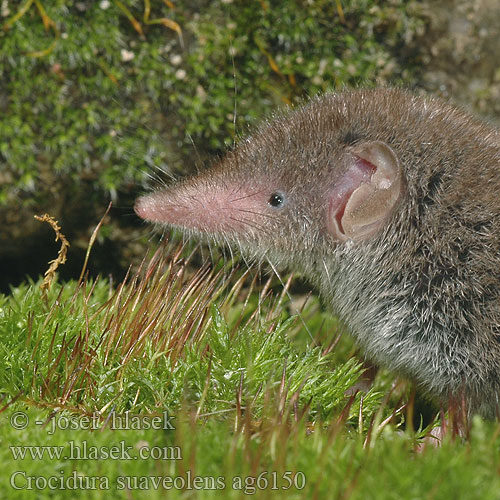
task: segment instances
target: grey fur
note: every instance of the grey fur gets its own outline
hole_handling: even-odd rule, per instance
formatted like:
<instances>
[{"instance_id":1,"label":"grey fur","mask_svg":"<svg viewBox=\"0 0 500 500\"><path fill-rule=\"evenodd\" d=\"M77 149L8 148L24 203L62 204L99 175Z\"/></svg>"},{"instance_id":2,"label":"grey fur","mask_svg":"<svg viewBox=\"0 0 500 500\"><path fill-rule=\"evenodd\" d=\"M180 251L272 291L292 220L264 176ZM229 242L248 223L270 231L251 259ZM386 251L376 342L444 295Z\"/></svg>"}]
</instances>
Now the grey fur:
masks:
<instances>
[{"instance_id":1,"label":"grey fur","mask_svg":"<svg viewBox=\"0 0 500 500\"><path fill-rule=\"evenodd\" d=\"M265 123L216 166L178 185L139 199L136 210L143 217L187 229L198 235L206 233L217 241L228 240L247 255L302 271L343 321L372 360L417 381L427 391L443 401L464 397L470 413L476 412L491 418L497 414L500 385L500 146L499 133L463 111L439 100L419 97L398 89L353 90L318 97L299 109ZM358 242L334 242L325 229L325 195L346 165L352 147L365 141L382 141L393 149L401 164L405 185L403 195L380 231L368 241ZM286 204L279 210L243 211L235 207L238 223L222 222L214 229L214 220L191 224L205 210L212 218L210 200L220 195L209 195L201 205L197 202L200 192L214 192L229 188L237 196L259 197L261 192L285 192ZM150 209L160 205L165 214L175 205L183 207L181 222L140 211L146 199ZM227 204L218 210L230 210Z\"/></svg>"}]
</instances>

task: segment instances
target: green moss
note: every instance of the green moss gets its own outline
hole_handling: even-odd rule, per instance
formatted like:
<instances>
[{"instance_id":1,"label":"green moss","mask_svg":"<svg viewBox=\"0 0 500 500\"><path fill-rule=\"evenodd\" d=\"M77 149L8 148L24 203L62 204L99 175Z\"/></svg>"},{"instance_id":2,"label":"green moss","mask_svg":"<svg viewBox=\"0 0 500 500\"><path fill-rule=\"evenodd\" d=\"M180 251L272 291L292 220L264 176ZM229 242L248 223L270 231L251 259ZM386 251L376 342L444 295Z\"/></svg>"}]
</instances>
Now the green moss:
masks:
<instances>
[{"instance_id":1,"label":"green moss","mask_svg":"<svg viewBox=\"0 0 500 500\"><path fill-rule=\"evenodd\" d=\"M5 406L0 415L0 459L3 465L0 493L7 498L127 498L136 493L147 498L184 498L188 493L194 498L241 498L243 494L269 498L344 498L363 499L436 498L497 499L500 489L497 471L500 464L498 423L474 420L469 441L446 439L440 447L429 445L423 451L416 448L418 436L395 425L381 424L392 409L381 407L381 394L373 390L364 395L362 412L358 395L353 406L346 405L345 391L359 374L357 363L320 355L320 348L300 348L287 338L295 327L293 318L270 321L266 317L272 298L260 301L260 316L238 327L233 324L241 311L233 314L232 292L220 294L202 334L188 340L174 365L168 352L159 352L149 338L133 358L113 356L104 362L106 346L116 325L123 327L110 352L120 351L121 340L136 335L129 321L132 310L142 317L142 301L149 305L157 282L149 277L146 295L130 295L135 306L131 311L127 305L130 291L125 287L116 303L105 280L78 290L75 283L53 286L44 304L37 284L22 285L7 296L0 295L0 389ZM84 381L62 398L59 389L77 374L80 366ZM186 287L184 282L170 284L174 289L166 304ZM159 320L150 308L147 323ZM110 323L109 307L120 315ZM183 315L182 300L173 313ZM198 476L198 490L189 482ZM218 478L218 488L213 488L211 477ZM125 483L133 488L132 492L123 489Z\"/></svg>"},{"instance_id":2,"label":"green moss","mask_svg":"<svg viewBox=\"0 0 500 500\"><path fill-rule=\"evenodd\" d=\"M304 4L300 1L284 2L177 2L175 11L160 2L152 4L150 19L170 18L182 27L182 39L172 30L160 24L148 25L143 22L144 1L136 0L125 3L143 28L143 38L114 2L78 2L69 6L61 0L42 3L57 32L45 29L35 4L5 32L0 32L0 130L0 168L13 182L0 185L0 200L4 203L22 198L26 204L47 200L47 184L66 191L78 190L81 179L92 182L95 198L105 192L115 196L133 183L144 182L154 165L167 169L185 171L197 153L203 158L222 151L235 140L235 133L246 133L248 125L269 114L277 107L338 86L408 80L412 73L400 65L404 37L416 29L420 21L406 12L408 2L342 1L344 20L340 17L336 3L317 0ZM10 15L5 18L9 23L20 6L9 0ZM35 51L47 51L40 57L29 56Z\"/></svg>"},{"instance_id":3,"label":"green moss","mask_svg":"<svg viewBox=\"0 0 500 500\"><path fill-rule=\"evenodd\" d=\"M195 405L201 404L205 413L232 411L236 388L242 383L246 400L252 400L255 416L262 416L266 395L277 392L284 375L288 394L298 393L300 405L310 404L312 417L323 419L342 408L348 399L345 393L356 381L359 375L359 364L353 359L334 362L334 355L321 356L321 347L298 347L286 337L295 329L297 318L268 323L262 317L235 330L235 323L229 324L215 305L211 306L210 319L199 335L201 340L182 346L182 356L174 358L167 352L160 351L150 333L136 355L131 357L122 349L134 335L134 327L125 320L129 314L123 305L115 324L111 319L110 310L104 305L109 298L109 284L100 280L88 295L76 292L76 283L68 283L51 291L50 301L58 297L58 302L47 311L37 284L26 284L14 289L8 297L0 296L0 356L3 361L0 370L0 393L10 398L20 395L37 404L52 404L58 401L90 411L106 408L111 400L116 411L150 412L159 407L179 407L186 397ZM382 395L374 391L365 396L365 412L374 411ZM175 338L176 332L165 327L163 335ZM156 312L149 312L150 321L157 321ZM359 402L358 397L351 414L355 416ZM238 320L241 314L232 315L229 308L228 315ZM182 314L182 305L173 315ZM208 382L210 390L202 397ZM118 343L110 349L107 342ZM253 306L250 301L246 307L251 311ZM84 357L93 353L90 360ZM88 371L88 378L81 370Z\"/></svg>"}]
</instances>

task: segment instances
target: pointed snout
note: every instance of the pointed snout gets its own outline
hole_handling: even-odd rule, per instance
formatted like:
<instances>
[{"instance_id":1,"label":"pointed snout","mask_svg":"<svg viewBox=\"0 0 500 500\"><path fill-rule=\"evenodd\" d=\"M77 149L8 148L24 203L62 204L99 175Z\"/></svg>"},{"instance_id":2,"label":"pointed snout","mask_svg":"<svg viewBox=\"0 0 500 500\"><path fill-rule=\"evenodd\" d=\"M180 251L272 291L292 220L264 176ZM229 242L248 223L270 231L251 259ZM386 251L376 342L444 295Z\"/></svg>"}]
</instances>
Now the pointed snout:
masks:
<instances>
[{"instance_id":1,"label":"pointed snout","mask_svg":"<svg viewBox=\"0 0 500 500\"><path fill-rule=\"evenodd\" d=\"M137 215L141 218L143 219L147 219L147 213L148 215L146 198L145 196L137 199L134 204L134 210Z\"/></svg>"},{"instance_id":2,"label":"pointed snout","mask_svg":"<svg viewBox=\"0 0 500 500\"><path fill-rule=\"evenodd\" d=\"M269 208L268 203L269 193L265 190L260 189L247 191L240 186L198 183L189 183L149 194L138 198L134 205L134 210L139 217L150 222L154 222L186 229L192 229L204 232L248 232L254 227L263 223L266 219L266 212Z\"/></svg>"}]
</instances>

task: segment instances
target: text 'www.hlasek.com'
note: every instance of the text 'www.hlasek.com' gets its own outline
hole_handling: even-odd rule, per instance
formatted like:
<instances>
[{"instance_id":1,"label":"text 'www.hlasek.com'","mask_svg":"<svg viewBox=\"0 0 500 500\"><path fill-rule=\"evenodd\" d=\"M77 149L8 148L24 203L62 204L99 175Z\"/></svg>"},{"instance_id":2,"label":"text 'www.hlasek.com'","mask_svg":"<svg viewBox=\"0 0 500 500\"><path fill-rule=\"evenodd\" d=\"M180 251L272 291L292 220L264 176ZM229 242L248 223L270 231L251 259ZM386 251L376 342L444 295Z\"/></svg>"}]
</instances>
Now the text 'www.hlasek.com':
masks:
<instances>
[{"instance_id":1,"label":"text 'www.hlasek.com'","mask_svg":"<svg viewBox=\"0 0 500 500\"><path fill-rule=\"evenodd\" d=\"M103 444L92 442L87 439L69 439L58 445L26 444L14 444L9 446L12 459L21 466L10 475L10 485L13 490L213 490L233 489L251 495L264 490L302 490L306 483L305 473L298 471L279 471L265 470L253 475L236 475L229 477L222 475L199 475L188 469L178 474L167 474L149 475L146 467L136 467L145 474L90 474L85 464L106 460L135 461L142 463L153 460L171 463L184 460L182 446L174 445L151 446L146 439L137 439L137 433L134 438L130 443L125 439L120 439L115 442ZM49 436L53 436L59 431L99 431L105 429L120 431L156 430L165 433L175 430L174 417L166 411L159 416L141 416L111 412L105 419L101 414L83 415L55 415L46 420L35 420L34 424L42 429ZM37 461L61 462L61 469L55 468L57 472L51 475L30 473L28 468L20 467ZM10 425L20 432L31 424L28 414L22 411L15 411L10 416Z\"/></svg>"}]
</instances>

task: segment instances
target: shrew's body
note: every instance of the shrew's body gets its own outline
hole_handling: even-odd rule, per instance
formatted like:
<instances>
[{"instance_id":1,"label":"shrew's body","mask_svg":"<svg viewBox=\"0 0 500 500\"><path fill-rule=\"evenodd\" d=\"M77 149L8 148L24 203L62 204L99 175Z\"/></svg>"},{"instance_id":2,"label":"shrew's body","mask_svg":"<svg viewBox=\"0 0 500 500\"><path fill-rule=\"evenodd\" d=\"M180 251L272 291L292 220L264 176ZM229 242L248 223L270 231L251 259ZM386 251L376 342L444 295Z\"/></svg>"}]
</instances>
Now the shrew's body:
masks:
<instances>
[{"instance_id":1,"label":"shrew's body","mask_svg":"<svg viewBox=\"0 0 500 500\"><path fill-rule=\"evenodd\" d=\"M246 254L302 271L344 322L371 359L413 379L439 400L465 399L469 410L494 418L499 407L500 385L500 136L496 130L442 101L419 97L397 89L353 90L323 96L262 126L218 164L196 176L138 199L135 209L140 217L239 247Z\"/></svg>"}]
</instances>

